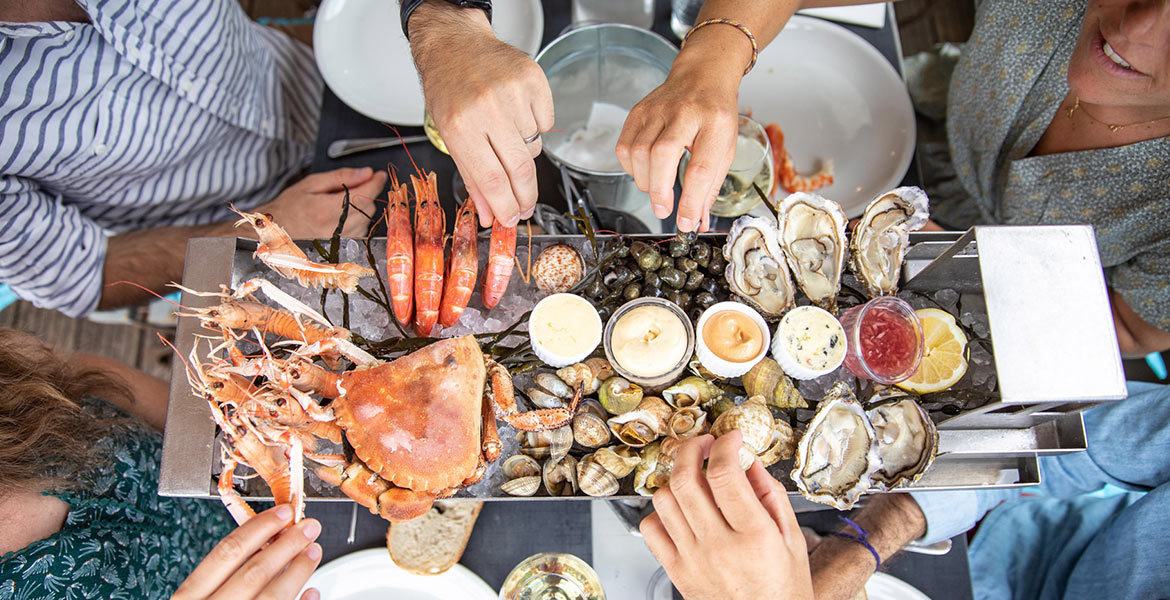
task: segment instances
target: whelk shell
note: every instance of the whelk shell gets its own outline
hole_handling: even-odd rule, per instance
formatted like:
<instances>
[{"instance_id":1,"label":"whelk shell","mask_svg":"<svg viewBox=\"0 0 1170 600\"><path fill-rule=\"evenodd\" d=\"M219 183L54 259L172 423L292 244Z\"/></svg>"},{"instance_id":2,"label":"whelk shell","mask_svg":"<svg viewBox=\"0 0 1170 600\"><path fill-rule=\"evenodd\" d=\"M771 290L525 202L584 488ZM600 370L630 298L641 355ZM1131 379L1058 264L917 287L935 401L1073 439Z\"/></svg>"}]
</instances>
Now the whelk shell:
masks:
<instances>
[{"instance_id":1,"label":"whelk shell","mask_svg":"<svg viewBox=\"0 0 1170 600\"><path fill-rule=\"evenodd\" d=\"M723 394L722 390L714 384L700 377L694 376L689 376L662 391L663 397L674 409L704 404Z\"/></svg>"},{"instance_id":2,"label":"whelk shell","mask_svg":"<svg viewBox=\"0 0 1170 600\"><path fill-rule=\"evenodd\" d=\"M605 420L591 412L581 412L575 416L572 422L573 435L577 443L589 448L596 448L604 445L609 442L611 435Z\"/></svg>"},{"instance_id":3,"label":"whelk shell","mask_svg":"<svg viewBox=\"0 0 1170 600\"><path fill-rule=\"evenodd\" d=\"M622 444L616 446L599 448L593 455L593 461L600 465L619 479L629 475L640 462L638 452L627 445Z\"/></svg>"},{"instance_id":4,"label":"whelk shell","mask_svg":"<svg viewBox=\"0 0 1170 600\"><path fill-rule=\"evenodd\" d=\"M572 496L576 494L578 488L577 477L577 460L571 456L565 456L559 460L550 459L546 461L543 470L543 479L546 489L551 496Z\"/></svg>"},{"instance_id":5,"label":"whelk shell","mask_svg":"<svg viewBox=\"0 0 1170 600\"><path fill-rule=\"evenodd\" d=\"M708 428L707 415L702 409L696 406L679 408L671 417L668 424L668 435L675 438L686 439L698 436L706 432Z\"/></svg>"},{"instance_id":6,"label":"whelk shell","mask_svg":"<svg viewBox=\"0 0 1170 600\"><path fill-rule=\"evenodd\" d=\"M619 441L632 447L642 447L668 432L668 424L672 411L669 405L661 398L651 397L644 397L634 410L613 417L608 420L608 424L613 434L617 437Z\"/></svg>"},{"instance_id":7,"label":"whelk shell","mask_svg":"<svg viewBox=\"0 0 1170 600\"><path fill-rule=\"evenodd\" d=\"M589 496L600 497L615 495L619 488L619 483L616 477L593 459L591 454L578 462L577 469L578 487Z\"/></svg>"},{"instance_id":8,"label":"whelk shell","mask_svg":"<svg viewBox=\"0 0 1170 600\"><path fill-rule=\"evenodd\" d=\"M572 389L582 385L584 394L588 395L597 392L603 382L614 374L612 368L607 359L594 357L558 370L555 374Z\"/></svg>"},{"instance_id":9,"label":"whelk shell","mask_svg":"<svg viewBox=\"0 0 1170 600\"><path fill-rule=\"evenodd\" d=\"M513 496L532 496L538 491L542 479L540 475L534 476L527 476L508 480L500 485L501 490Z\"/></svg>"},{"instance_id":10,"label":"whelk shell","mask_svg":"<svg viewBox=\"0 0 1170 600\"><path fill-rule=\"evenodd\" d=\"M793 429L788 422L781 419L775 419L773 429L771 443L759 456L763 466L768 467L782 460L791 459L795 455L797 443L797 437Z\"/></svg>"},{"instance_id":11,"label":"whelk shell","mask_svg":"<svg viewBox=\"0 0 1170 600\"><path fill-rule=\"evenodd\" d=\"M641 387L621 377L614 376L604 381L599 389L599 399L604 408L611 414L620 415L634 409L643 398L643 391Z\"/></svg>"},{"instance_id":12,"label":"whelk shell","mask_svg":"<svg viewBox=\"0 0 1170 600\"><path fill-rule=\"evenodd\" d=\"M743 444L753 455L761 453L769 446L772 436L774 418L761 396L753 396L741 404L733 407L721 414L711 427L711 434L718 438L732 430L741 430L743 437Z\"/></svg>"},{"instance_id":13,"label":"whelk shell","mask_svg":"<svg viewBox=\"0 0 1170 600\"><path fill-rule=\"evenodd\" d=\"M778 208L779 243L796 282L814 304L831 312L836 312L837 295L840 289L841 273L845 263L846 237L846 219L838 204L819 195L799 192L790 195L782 201Z\"/></svg>"},{"instance_id":14,"label":"whelk shell","mask_svg":"<svg viewBox=\"0 0 1170 600\"><path fill-rule=\"evenodd\" d=\"M653 442L641 450L639 462L634 471L634 477L635 493L644 496L652 496L657 489L668 483L669 479L669 471L659 463L660 446L659 442Z\"/></svg>"},{"instance_id":15,"label":"whelk shell","mask_svg":"<svg viewBox=\"0 0 1170 600\"><path fill-rule=\"evenodd\" d=\"M800 408L807 408L808 404L778 363L770 357L765 357L743 376L742 381L749 396L763 396L769 405L779 409Z\"/></svg>"},{"instance_id":16,"label":"whelk shell","mask_svg":"<svg viewBox=\"0 0 1170 600\"><path fill-rule=\"evenodd\" d=\"M523 477L538 476L541 474L541 467L537 460L525 454L516 454L505 460L501 468L503 474L510 479L515 479Z\"/></svg>"}]
</instances>

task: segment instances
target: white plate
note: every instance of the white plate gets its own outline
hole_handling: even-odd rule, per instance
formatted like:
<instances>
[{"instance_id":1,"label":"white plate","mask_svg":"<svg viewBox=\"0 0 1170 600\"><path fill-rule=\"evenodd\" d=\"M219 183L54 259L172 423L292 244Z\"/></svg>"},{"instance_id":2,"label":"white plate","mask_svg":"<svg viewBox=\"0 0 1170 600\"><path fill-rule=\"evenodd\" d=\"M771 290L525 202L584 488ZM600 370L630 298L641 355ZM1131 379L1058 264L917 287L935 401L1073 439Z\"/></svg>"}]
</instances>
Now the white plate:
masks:
<instances>
[{"instance_id":1,"label":"white plate","mask_svg":"<svg viewBox=\"0 0 1170 600\"><path fill-rule=\"evenodd\" d=\"M821 159L834 158L835 184L815 192L840 203L848 217L859 216L870 199L897 186L909 167L915 146L915 126L913 108L904 82L885 58L866 41L841 26L810 17L794 16L770 45L759 55L756 66L741 82L739 108L763 124L777 122L784 131L785 143L799 173L810 174L819 168ZM780 189L773 195L780 199L786 194Z\"/></svg>"},{"instance_id":2,"label":"white plate","mask_svg":"<svg viewBox=\"0 0 1170 600\"><path fill-rule=\"evenodd\" d=\"M385 0L325 0L318 10L314 28L314 51L319 69L326 83L340 99L353 109L374 119L400 125L421 126L424 118L424 99L417 72L412 59L408 42L401 30L398 3ZM493 28L500 39L533 56L539 51L544 28L543 11L540 0L496 0L493 4ZM471 61L467 68L475 68Z\"/></svg>"},{"instance_id":3,"label":"white plate","mask_svg":"<svg viewBox=\"0 0 1170 600\"><path fill-rule=\"evenodd\" d=\"M322 597L331 600L381 600L391 598L395 600L444 600L454 598L470 600L498 600L498 595L482 579L460 564L455 565L445 573L434 576L415 575L398 567L391 559L386 548L375 548L355 552L338 558L321 567L310 577L304 588L314 587L320 591Z\"/></svg>"},{"instance_id":4,"label":"white plate","mask_svg":"<svg viewBox=\"0 0 1170 600\"><path fill-rule=\"evenodd\" d=\"M869 600L930 600L930 598L911 585L897 578L882 572L875 572L866 583L865 590Z\"/></svg>"}]
</instances>

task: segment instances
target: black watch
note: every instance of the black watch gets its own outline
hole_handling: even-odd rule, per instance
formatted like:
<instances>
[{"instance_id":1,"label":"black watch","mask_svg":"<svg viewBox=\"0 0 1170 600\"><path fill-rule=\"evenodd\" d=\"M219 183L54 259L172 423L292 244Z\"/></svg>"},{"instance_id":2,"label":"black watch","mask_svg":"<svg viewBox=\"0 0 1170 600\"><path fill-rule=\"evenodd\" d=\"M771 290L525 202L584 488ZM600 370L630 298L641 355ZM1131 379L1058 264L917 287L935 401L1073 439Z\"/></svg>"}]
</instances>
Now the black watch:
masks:
<instances>
[{"instance_id":1,"label":"black watch","mask_svg":"<svg viewBox=\"0 0 1170 600\"><path fill-rule=\"evenodd\" d=\"M411 15L425 0L401 0L400 9L400 16L402 29L405 36L409 39L408 26L408 21ZM465 8L484 9L490 23L492 16L492 11L491 0L444 0L451 4Z\"/></svg>"}]
</instances>

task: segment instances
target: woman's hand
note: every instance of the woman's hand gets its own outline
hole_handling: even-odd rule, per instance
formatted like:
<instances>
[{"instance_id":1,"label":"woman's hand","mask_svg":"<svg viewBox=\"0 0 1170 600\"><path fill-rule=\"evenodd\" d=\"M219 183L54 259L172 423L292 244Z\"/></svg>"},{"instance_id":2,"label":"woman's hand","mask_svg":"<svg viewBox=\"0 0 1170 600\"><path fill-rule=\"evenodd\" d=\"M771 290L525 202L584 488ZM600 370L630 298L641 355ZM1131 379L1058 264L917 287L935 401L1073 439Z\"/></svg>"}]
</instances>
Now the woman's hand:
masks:
<instances>
[{"instance_id":1,"label":"woman's hand","mask_svg":"<svg viewBox=\"0 0 1170 600\"><path fill-rule=\"evenodd\" d=\"M717 440L706 434L681 444L675 460L669 486L659 489L652 498L656 512L643 520L640 528L650 549L668 573L672 582L688 600L717 599L804 599L813 597L811 579L805 542L784 489L757 460L745 474L738 462L738 451L743 442L740 432L730 432ZM709 460L705 475L702 468L707 455Z\"/></svg>"},{"instance_id":2,"label":"woman's hand","mask_svg":"<svg viewBox=\"0 0 1170 600\"><path fill-rule=\"evenodd\" d=\"M322 555L322 548L314 542L321 530L320 522L308 518L284 530L292 519L293 509L287 505L279 505L256 516L224 538L204 559L178 588L171 600L197 600L208 599L241 600L257 599L270 600L295 598L319 563ZM301 596L301 600L317 600L321 597L317 591L311 589Z\"/></svg>"}]
</instances>

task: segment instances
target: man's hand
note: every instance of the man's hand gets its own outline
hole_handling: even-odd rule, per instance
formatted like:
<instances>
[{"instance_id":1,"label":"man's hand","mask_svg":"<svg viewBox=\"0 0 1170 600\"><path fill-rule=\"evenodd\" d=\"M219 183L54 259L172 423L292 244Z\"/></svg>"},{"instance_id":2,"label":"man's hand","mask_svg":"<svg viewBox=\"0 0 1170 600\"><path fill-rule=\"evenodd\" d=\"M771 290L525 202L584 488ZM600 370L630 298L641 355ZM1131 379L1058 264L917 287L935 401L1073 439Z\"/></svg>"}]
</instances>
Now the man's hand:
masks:
<instances>
[{"instance_id":1,"label":"man's hand","mask_svg":"<svg viewBox=\"0 0 1170 600\"><path fill-rule=\"evenodd\" d=\"M524 53L496 38L483 11L463 8L437 0L431 0L418 7L410 17L409 26L412 53L420 73L427 107L466 184L483 225L487 226L497 219L510 226L531 215L538 198L536 171L534 159L542 150L540 137L529 143L524 140L553 128L554 117L551 91L542 69Z\"/></svg>"},{"instance_id":2,"label":"man's hand","mask_svg":"<svg viewBox=\"0 0 1170 600\"><path fill-rule=\"evenodd\" d=\"M284 529L292 521L292 508L287 505L279 505L256 516L224 538L204 559L178 588L171 600L229 599L234 600L264 599L271 600L296 598L322 557L322 548L314 542L321 530L320 522L308 518L295 525ZM319 600L320 594L311 588L301 596L301 600Z\"/></svg>"},{"instance_id":3,"label":"man's hand","mask_svg":"<svg viewBox=\"0 0 1170 600\"><path fill-rule=\"evenodd\" d=\"M370 220L362 214L373 215L374 201L381 193L386 183L387 173L367 168L356 169L345 168L309 175L286 189L270 202L251 211L271 214L275 222L284 227L293 239L322 239L331 236L340 216L343 190L348 186L352 206L358 210L351 210L342 232L342 236L361 237L366 235ZM252 236L251 229L241 226L234 235Z\"/></svg>"},{"instance_id":4,"label":"man's hand","mask_svg":"<svg viewBox=\"0 0 1170 600\"><path fill-rule=\"evenodd\" d=\"M742 443L742 434L732 431L716 440L707 434L682 443L675 459L669 486L658 490L652 498L656 512L643 520L640 529L650 549L668 573L672 582L688 600L719 599L801 599L813 597L805 542L784 489L757 460L746 473L739 466L738 451ZM705 475L702 468L707 455L710 459Z\"/></svg>"}]
</instances>

